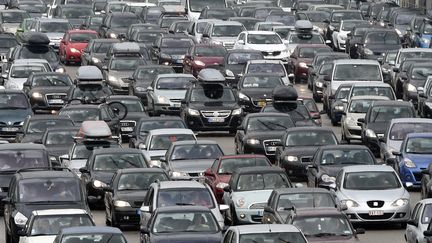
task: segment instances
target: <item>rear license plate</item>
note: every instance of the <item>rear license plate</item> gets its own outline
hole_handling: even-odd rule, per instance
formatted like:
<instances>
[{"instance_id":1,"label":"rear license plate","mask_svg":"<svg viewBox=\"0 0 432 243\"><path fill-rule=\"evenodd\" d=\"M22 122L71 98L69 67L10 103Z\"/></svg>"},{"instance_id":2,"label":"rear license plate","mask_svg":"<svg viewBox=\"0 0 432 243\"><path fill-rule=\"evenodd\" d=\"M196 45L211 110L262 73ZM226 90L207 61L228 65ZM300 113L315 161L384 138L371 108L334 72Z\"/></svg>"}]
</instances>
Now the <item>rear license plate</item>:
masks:
<instances>
[{"instance_id":1,"label":"rear license plate","mask_svg":"<svg viewBox=\"0 0 432 243\"><path fill-rule=\"evenodd\" d=\"M217 117L213 117L215 118L208 118L208 121L211 123L220 123L225 121L225 119L223 118Z\"/></svg>"},{"instance_id":2,"label":"rear license plate","mask_svg":"<svg viewBox=\"0 0 432 243\"><path fill-rule=\"evenodd\" d=\"M124 132L129 132L133 131L133 128L131 127L121 127L121 131Z\"/></svg>"},{"instance_id":3,"label":"rear license plate","mask_svg":"<svg viewBox=\"0 0 432 243\"><path fill-rule=\"evenodd\" d=\"M266 102L267 101L259 101L258 104L259 107L261 107L265 106Z\"/></svg>"},{"instance_id":4,"label":"rear license plate","mask_svg":"<svg viewBox=\"0 0 432 243\"><path fill-rule=\"evenodd\" d=\"M63 104L63 100L61 99L51 99L53 100L48 100L48 103L51 104Z\"/></svg>"},{"instance_id":5,"label":"rear license plate","mask_svg":"<svg viewBox=\"0 0 432 243\"><path fill-rule=\"evenodd\" d=\"M273 146L269 146L268 148L267 146L267 151L276 151L276 148L278 147Z\"/></svg>"},{"instance_id":6,"label":"rear license plate","mask_svg":"<svg viewBox=\"0 0 432 243\"><path fill-rule=\"evenodd\" d=\"M371 210L373 211L369 211L369 215L372 216L380 216L384 214L385 213L381 210Z\"/></svg>"}]
</instances>

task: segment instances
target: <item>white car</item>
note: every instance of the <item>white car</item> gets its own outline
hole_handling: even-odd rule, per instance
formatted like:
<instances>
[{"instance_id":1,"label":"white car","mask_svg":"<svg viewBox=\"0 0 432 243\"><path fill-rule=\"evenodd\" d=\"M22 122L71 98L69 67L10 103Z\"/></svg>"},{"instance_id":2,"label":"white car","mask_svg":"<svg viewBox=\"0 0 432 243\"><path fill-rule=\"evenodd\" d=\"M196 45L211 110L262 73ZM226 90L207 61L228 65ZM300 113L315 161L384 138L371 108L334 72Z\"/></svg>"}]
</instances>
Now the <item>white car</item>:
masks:
<instances>
[{"instance_id":1,"label":"white car","mask_svg":"<svg viewBox=\"0 0 432 243\"><path fill-rule=\"evenodd\" d=\"M96 226L90 214L86 211L82 209L49 209L47 210L36 210L32 212L32 214L27 222L24 232L21 232L20 237L19 243L52 243L56 237L60 229L68 227L87 226Z\"/></svg>"},{"instance_id":2,"label":"white car","mask_svg":"<svg viewBox=\"0 0 432 243\"><path fill-rule=\"evenodd\" d=\"M341 20L341 23L338 29L335 29L332 34L332 37L335 48L340 51L345 51L346 47L346 41L348 33L350 33L354 26L358 27L359 26L363 26L371 25L368 21L360 20Z\"/></svg>"},{"instance_id":3,"label":"white car","mask_svg":"<svg viewBox=\"0 0 432 243\"><path fill-rule=\"evenodd\" d=\"M48 72L47 68L42 64L38 63L30 63L28 64L12 64L11 68L6 73L2 74L2 77L4 81L4 85L5 89L22 90L24 82L26 82L28 78L32 73L41 72Z\"/></svg>"},{"instance_id":4,"label":"white car","mask_svg":"<svg viewBox=\"0 0 432 243\"><path fill-rule=\"evenodd\" d=\"M425 199L418 202L414 207L412 211L411 217L407 224L405 234L405 238L407 243L423 243L427 242L425 239L423 232L431 229L428 229L429 222L431 221L432 215L432 199Z\"/></svg>"},{"instance_id":5,"label":"white car","mask_svg":"<svg viewBox=\"0 0 432 243\"><path fill-rule=\"evenodd\" d=\"M289 53L287 50L286 46L282 40L279 35L272 31L245 31L240 33L234 45L234 49L250 50L254 50L261 51L263 54L265 59L277 60L281 60L285 64L287 64L289 59Z\"/></svg>"}]
</instances>

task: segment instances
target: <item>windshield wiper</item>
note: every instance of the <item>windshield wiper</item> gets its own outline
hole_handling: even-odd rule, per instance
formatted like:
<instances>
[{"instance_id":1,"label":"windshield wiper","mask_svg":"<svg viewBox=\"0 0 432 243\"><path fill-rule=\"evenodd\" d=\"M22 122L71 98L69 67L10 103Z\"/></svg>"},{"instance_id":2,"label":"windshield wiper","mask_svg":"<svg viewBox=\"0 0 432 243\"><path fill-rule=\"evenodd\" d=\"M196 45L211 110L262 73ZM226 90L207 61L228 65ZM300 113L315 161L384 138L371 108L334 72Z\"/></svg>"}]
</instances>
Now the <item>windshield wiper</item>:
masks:
<instances>
[{"instance_id":1,"label":"windshield wiper","mask_svg":"<svg viewBox=\"0 0 432 243\"><path fill-rule=\"evenodd\" d=\"M261 120L259 119L256 120L270 130L275 130L272 128L267 124Z\"/></svg>"},{"instance_id":2,"label":"windshield wiper","mask_svg":"<svg viewBox=\"0 0 432 243\"><path fill-rule=\"evenodd\" d=\"M281 128L287 129L287 127L277 123L271 122L269 122L267 123L275 126L283 127Z\"/></svg>"},{"instance_id":3,"label":"windshield wiper","mask_svg":"<svg viewBox=\"0 0 432 243\"><path fill-rule=\"evenodd\" d=\"M311 234L307 236L310 236L318 237L333 236L337 234L334 233L319 233L315 234Z\"/></svg>"},{"instance_id":4,"label":"windshield wiper","mask_svg":"<svg viewBox=\"0 0 432 243\"><path fill-rule=\"evenodd\" d=\"M139 168L139 165L134 163L133 162L129 160L124 158L120 158L120 160L121 160L135 167L135 168Z\"/></svg>"}]
</instances>

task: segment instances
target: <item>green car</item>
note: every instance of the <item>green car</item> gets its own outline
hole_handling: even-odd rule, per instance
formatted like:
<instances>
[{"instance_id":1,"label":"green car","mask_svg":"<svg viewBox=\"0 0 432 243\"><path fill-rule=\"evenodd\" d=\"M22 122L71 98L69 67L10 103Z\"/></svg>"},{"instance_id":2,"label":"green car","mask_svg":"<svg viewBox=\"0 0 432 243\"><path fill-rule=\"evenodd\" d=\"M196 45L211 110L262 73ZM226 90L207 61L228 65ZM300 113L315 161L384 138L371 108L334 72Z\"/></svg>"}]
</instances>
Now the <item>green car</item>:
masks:
<instances>
[{"instance_id":1,"label":"green car","mask_svg":"<svg viewBox=\"0 0 432 243\"><path fill-rule=\"evenodd\" d=\"M16 32L16 37L19 42L23 42L22 36L24 32L29 31L32 24L35 20L35 18L25 18L21 23L18 28Z\"/></svg>"}]
</instances>

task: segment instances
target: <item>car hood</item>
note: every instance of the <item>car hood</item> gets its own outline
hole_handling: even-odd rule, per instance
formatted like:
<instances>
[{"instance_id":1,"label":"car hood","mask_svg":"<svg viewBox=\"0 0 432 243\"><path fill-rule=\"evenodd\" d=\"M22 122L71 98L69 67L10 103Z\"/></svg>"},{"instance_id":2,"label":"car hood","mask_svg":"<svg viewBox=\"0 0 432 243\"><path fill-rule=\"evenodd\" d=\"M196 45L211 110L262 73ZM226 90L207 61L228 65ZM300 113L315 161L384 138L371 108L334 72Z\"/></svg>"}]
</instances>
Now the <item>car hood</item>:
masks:
<instances>
[{"instance_id":1,"label":"car hood","mask_svg":"<svg viewBox=\"0 0 432 243\"><path fill-rule=\"evenodd\" d=\"M164 234L156 235L152 234L151 238L151 242L154 243L220 243L222 237L221 233L212 234L208 233L186 233L182 232L181 234L177 233L169 234Z\"/></svg>"},{"instance_id":2,"label":"car hood","mask_svg":"<svg viewBox=\"0 0 432 243\"><path fill-rule=\"evenodd\" d=\"M185 98L186 90L156 90L155 93L157 95L164 96L170 99L183 99Z\"/></svg>"},{"instance_id":3,"label":"car hood","mask_svg":"<svg viewBox=\"0 0 432 243\"><path fill-rule=\"evenodd\" d=\"M152 159L155 159L164 157L167 151L168 150L149 150L151 151L147 151L147 152Z\"/></svg>"},{"instance_id":4,"label":"car hood","mask_svg":"<svg viewBox=\"0 0 432 243\"><path fill-rule=\"evenodd\" d=\"M36 141L41 139L43 135L43 133L33 133L31 134L25 134L21 142L22 143L34 143Z\"/></svg>"},{"instance_id":5,"label":"car hood","mask_svg":"<svg viewBox=\"0 0 432 243\"><path fill-rule=\"evenodd\" d=\"M212 37L214 36L211 37L212 41L215 41L224 42L222 43L226 42L230 42L234 43L237 39L237 37Z\"/></svg>"},{"instance_id":6,"label":"car hood","mask_svg":"<svg viewBox=\"0 0 432 243\"><path fill-rule=\"evenodd\" d=\"M268 52L273 52L278 51L282 52L286 50L286 45L284 44L274 44L276 45L268 44L259 45L255 44L248 44L249 49Z\"/></svg>"},{"instance_id":7,"label":"car hood","mask_svg":"<svg viewBox=\"0 0 432 243\"><path fill-rule=\"evenodd\" d=\"M46 94L55 92L56 93L66 93L66 95L71 87L69 86L41 86L39 87L35 87L30 90L31 93L38 92L42 94Z\"/></svg>"},{"instance_id":8,"label":"car hood","mask_svg":"<svg viewBox=\"0 0 432 243\"><path fill-rule=\"evenodd\" d=\"M308 242L331 243L345 243L358 242L358 240L353 236L331 236L317 237L309 236L305 238L307 238Z\"/></svg>"},{"instance_id":9,"label":"car hood","mask_svg":"<svg viewBox=\"0 0 432 243\"><path fill-rule=\"evenodd\" d=\"M272 97L273 87L272 89L260 88L244 88L239 91L251 98L256 99L271 99Z\"/></svg>"},{"instance_id":10,"label":"car hood","mask_svg":"<svg viewBox=\"0 0 432 243\"><path fill-rule=\"evenodd\" d=\"M70 146L66 145L50 145L45 147L47 148L49 154L55 156L60 156L68 153Z\"/></svg>"},{"instance_id":11,"label":"car hood","mask_svg":"<svg viewBox=\"0 0 432 243\"><path fill-rule=\"evenodd\" d=\"M286 147L284 150L284 154L286 155L290 155L299 157L306 156L313 156L315 153L320 147L321 146L297 146L293 147Z\"/></svg>"},{"instance_id":12,"label":"car hood","mask_svg":"<svg viewBox=\"0 0 432 243\"><path fill-rule=\"evenodd\" d=\"M232 193L232 201L237 202L238 199L243 198L245 203L244 205L248 208L251 204L267 202L271 194L272 190L255 190L251 191L236 191Z\"/></svg>"},{"instance_id":13,"label":"car hood","mask_svg":"<svg viewBox=\"0 0 432 243\"><path fill-rule=\"evenodd\" d=\"M326 174L332 177L336 177L337 173L345 166L349 166L354 164L341 164L339 165L328 166L319 165L319 173L322 174Z\"/></svg>"},{"instance_id":14,"label":"car hood","mask_svg":"<svg viewBox=\"0 0 432 243\"><path fill-rule=\"evenodd\" d=\"M431 161L432 161L431 159L432 155L430 154L414 154L404 153L404 158L408 158L409 159L415 163L417 167L426 169Z\"/></svg>"},{"instance_id":15,"label":"car hood","mask_svg":"<svg viewBox=\"0 0 432 243\"><path fill-rule=\"evenodd\" d=\"M56 235L45 235L43 236L35 236L25 237L25 242L28 243L42 243L40 242L48 243L52 243L56 237Z\"/></svg>"},{"instance_id":16,"label":"car hood","mask_svg":"<svg viewBox=\"0 0 432 243\"><path fill-rule=\"evenodd\" d=\"M194 60L198 60L201 61L207 65L220 65L222 62L224 58L225 57L194 57Z\"/></svg>"},{"instance_id":17,"label":"car hood","mask_svg":"<svg viewBox=\"0 0 432 243\"><path fill-rule=\"evenodd\" d=\"M188 50L188 48L167 48L165 47L161 49L161 53L167 54L172 56L173 55L182 55L182 56L186 54Z\"/></svg>"},{"instance_id":18,"label":"car hood","mask_svg":"<svg viewBox=\"0 0 432 243\"><path fill-rule=\"evenodd\" d=\"M68 47L70 48L74 48L80 50L82 50L86 48L88 44L89 43L69 43Z\"/></svg>"},{"instance_id":19,"label":"car hood","mask_svg":"<svg viewBox=\"0 0 432 243\"><path fill-rule=\"evenodd\" d=\"M220 102L216 101L214 102L208 102L204 103L200 102L196 102L190 103L190 108L201 110L211 111L228 110L232 110L238 108L238 107L237 103Z\"/></svg>"},{"instance_id":20,"label":"car hood","mask_svg":"<svg viewBox=\"0 0 432 243\"><path fill-rule=\"evenodd\" d=\"M371 123L367 124L367 128L372 130L377 134L383 134L387 128L389 123L390 122L373 122L375 123Z\"/></svg>"},{"instance_id":21,"label":"car hood","mask_svg":"<svg viewBox=\"0 0 432 243\"><path fill-rule=\"evenodd\" d=\"M385 53L386 51L397 50L401 49L401 45L397 45L381 44L368 44L364 46L366 47L365 48L369 49L374 52L381 53Z\"/></svg>"},{"instance_id":22,"label":"car hood","mask_svg":"<svg viewBox=\"0 0 432 243\"><path fill-rule=\"evenodd\" d=\"M170 167L172 171L180 172L193 173L199 173L204 172L207 168L211 167L211 166L214 161L213 159L202 159L198 160L184 160L172 162L169 162L169 167Z\"/></svg>"},{"instance_id":23,"label":"car hood","mask_svg":"<svg viewBox=\"0 0 432 243\"><path fill-rule=\"evenodd\" d=\"M20 205L16 207L18 211L28 218L30 218L31 215L33 211L37 210L54 209L68 209L72 208L77 209L81 209L88 210L84 202L58 202L54 201L52 202L48 202L45 204L38 202L34 203L19 203Z\"/></svg>"},{"instance_id":24,"label":"car hood","mask_svg":"<svg viewBox=\"0 0 432 243\"><path fill-rule=\"evenodd\" d=\"M247 133L244 137L245 140L251 138L256 138L261 140L272 139L278 139L280 140L284 134L284 131L280 130L276 130L274 131L259 131L247 132Z\"/></svg>"},{"instance_id":25,"label":"car hood","mask_svg":"<svg viewBox=\"0 0 432 243\"><path fill-rule=\"evenodd\" d=\"M31 110L23 109L21 110L0 110L0 122L3 122L7 124L10 122L12 124L14 124L16 122L22 122L27 116L32 114Z\"/></svg>"},{"instance_id":26,"label":"car hood","mask_svg":"<svg viewBox=\"0 0 432 243\"><path fill-rule=\"evenodd\" d=\"M93 171L93 176L91 177L95 180L98 180L108 184L111 180L115 172L116 171L109 172L111 171L102 171L104 172L98 171Z\"/></svg>"},{"instance_id":27,"label":"car hood","mask_svg":"<svg viewBox=\"0 0 432 243\"><path fill-rule=\"evenodd\" d=\"M113 76L119 79L124 78L130 77L133 74L134 70L118 71L114 70L110 70L108 74L109 75Z\"/></svg>"},{"instance_id":28,"label":"car hood","mask_svg":"<svg viewBox=\"0 0 432 243\"><path fill-rule=\"evenodd\" d=\"M357 202L366 202L372 200L382 200L388 202L392 202L398 199L403 198L405 193L405 189L401 188L397 188L399 189L383 190L351 190L343 189L342 193L348 198L353 200Z\"/></svg>"}]
</instances>

